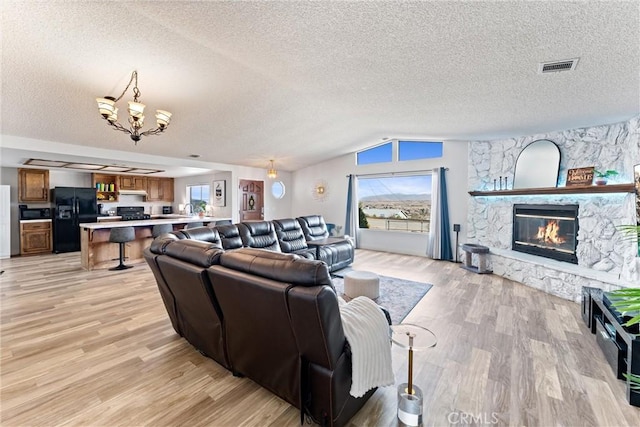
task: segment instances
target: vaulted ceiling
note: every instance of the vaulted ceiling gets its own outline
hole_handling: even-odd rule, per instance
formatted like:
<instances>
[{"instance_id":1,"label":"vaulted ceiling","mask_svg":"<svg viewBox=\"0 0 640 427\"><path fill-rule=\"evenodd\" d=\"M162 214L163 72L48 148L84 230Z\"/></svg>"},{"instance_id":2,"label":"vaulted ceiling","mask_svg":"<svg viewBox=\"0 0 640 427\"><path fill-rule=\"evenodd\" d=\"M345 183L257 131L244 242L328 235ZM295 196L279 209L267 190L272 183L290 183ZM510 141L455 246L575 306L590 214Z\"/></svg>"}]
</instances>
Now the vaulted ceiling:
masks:
<instances>
[{"instance_id":1,"label":"vaulted ceiling","mask_svg":"<svg viewBox=\"0 0 640 427\"><path fill-rule=\"evenodd\" d=\"M199 161L266 167L269 159L275 159L280 170L294 170L377 143L385 137L455 140L503 138L627 120L640 112L640 5L637 1L381 2L296 2L8 1L2 1L2 134L51 142L61 153L48 153L46 158L68 155L93 152L103 163L114 149L133 160L152 155L178 159L175 164L188 164L189 154L200 154ZM98 114L95 97L120 95L134 69L138 71L141 101L147 104L147 128L151 127L155 108L173 112L172 124L163 135L145 137L136 145L124 134L110 129ZM575 71L547 74L538 73L539 62L579 58ZM17 148L15 142L2 144L5 159ZM131 91L120 101L121 121L131 96Z\"/></svg>"}]
</instances>

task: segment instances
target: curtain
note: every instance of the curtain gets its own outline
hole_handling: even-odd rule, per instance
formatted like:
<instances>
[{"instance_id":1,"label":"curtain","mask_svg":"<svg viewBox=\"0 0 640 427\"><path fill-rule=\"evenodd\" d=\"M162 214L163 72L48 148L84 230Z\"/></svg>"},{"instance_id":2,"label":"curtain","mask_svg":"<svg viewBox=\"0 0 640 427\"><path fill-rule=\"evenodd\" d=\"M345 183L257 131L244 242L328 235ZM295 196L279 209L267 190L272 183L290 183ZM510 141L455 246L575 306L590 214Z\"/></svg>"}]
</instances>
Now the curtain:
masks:
<instances>
[{"instance_id":1,"label":"curtain","mask_svg":"<svg viewBox=\"0 0 640 427\"><path fill-rule=\"evenodd\" d=\"M348 178L347 203L346 208L346 214L344 235L348 235L353 239L355 248L359 248L359 240L358 236L359 232L359 223L358 200L356 192L357 188L357 177L354 175L349 175Z\"/></svg>"},{"instance_id":2,"label":"curtain","mask_svg":"<svg viewBox=\"0 0 640 427\"><path fill-rule=\"evenodd\" d=\"M445 260L453 260L453 255L452 250L446 185L445 168L434 168L432 176L431 211L430 224L430 231L427 252L427 256L434 259Z\"/></svg>"}]
</instances>

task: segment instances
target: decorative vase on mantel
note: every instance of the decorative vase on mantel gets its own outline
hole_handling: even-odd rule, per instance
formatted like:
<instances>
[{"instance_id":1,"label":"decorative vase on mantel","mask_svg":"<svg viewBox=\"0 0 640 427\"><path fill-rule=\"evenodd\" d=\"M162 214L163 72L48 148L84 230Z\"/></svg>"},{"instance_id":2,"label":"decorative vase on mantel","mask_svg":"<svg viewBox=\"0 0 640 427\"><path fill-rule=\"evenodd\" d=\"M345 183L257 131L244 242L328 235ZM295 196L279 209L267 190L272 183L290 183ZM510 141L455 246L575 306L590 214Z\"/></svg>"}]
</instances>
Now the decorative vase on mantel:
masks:
<instances>
[{"instance_id":1,"label":"decorative vase on mantel","mask_svg":"<svg viewBox=\"0 0 640 427\"><path fill-rule=\"evenodd\" d=\"M606 185L608 182L608 178L610 177L617 176L618 172L614 170L608 170L604 171L594 170L595 182L595 184L600 186L602 185Z\"/></svg>"}]
</instances>

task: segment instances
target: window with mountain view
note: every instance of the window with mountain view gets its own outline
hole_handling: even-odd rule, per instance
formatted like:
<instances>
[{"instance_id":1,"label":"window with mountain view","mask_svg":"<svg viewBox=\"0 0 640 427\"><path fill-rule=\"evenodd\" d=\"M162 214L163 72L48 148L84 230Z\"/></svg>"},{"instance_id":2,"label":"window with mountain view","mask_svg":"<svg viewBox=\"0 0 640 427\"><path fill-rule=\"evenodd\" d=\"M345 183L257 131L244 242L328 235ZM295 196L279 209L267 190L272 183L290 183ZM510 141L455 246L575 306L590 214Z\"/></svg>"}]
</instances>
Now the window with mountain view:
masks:
<instances>
[{"instance_id":1,"label":"window with mountain view","mask_svg":"<svg viewBox=\"0 0 640 427\"><path fill-rule=\"evenodd\" d=\"M378 230L428 233L431 208L431 174L419 174L414 175L363 177L358 178L358 189L360 221L360 227Z\"/></svg>"},{"instance_id":2,"label":"window with mountain view","mask_svg":"<svg viewBox=\"0 0 640 427\"><path fill-rule=\"evenodd\" d=\"M187 197L188 201L193 207L191 213L205 212L206 207L210 202L210 185L191 185L187 187Z\"/></svg>"}]
</instances>

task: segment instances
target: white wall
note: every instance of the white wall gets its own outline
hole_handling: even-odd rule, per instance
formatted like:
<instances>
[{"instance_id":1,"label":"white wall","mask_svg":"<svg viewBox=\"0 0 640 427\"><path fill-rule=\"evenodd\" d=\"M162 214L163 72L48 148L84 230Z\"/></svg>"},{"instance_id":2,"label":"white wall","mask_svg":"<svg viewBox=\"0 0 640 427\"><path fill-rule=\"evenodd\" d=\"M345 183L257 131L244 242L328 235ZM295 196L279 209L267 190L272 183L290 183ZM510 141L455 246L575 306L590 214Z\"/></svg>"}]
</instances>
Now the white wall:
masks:
<instances>
[{"instance_id":1,"label":"white wall","mask_svg":"<svg viewBox=\"0 0 640 427\"><path fill-rule=\"evenodd\" d=\"M214 217L232 218L233 222L239 222L238 183L240 179L256 180L265 182L264 195L264 216L266 220L291 217L292 194L291 189L291 173L279 171L276 180L284 182L286 190L284 198L276 200L271 194L271 185L273 181L266 176L266 169L229 165L230 171L177 178L175 180L175 192L174 211L177 212L178 204L186 203L186 186L191 185L198 185L207 184L212 186L213 181L222 179L226 180L226 207L214 207Z\"/></svg>"},{"instance_id":2,"label":"white wall","mask_svg":"<svg viewBox=\"0 0 640 427\"><path fill-rule=\"evenodd\" d=\"M349 154L293 172L294 183L291 216L297 216L313 214L322 214L326 222L344 226L346 214L347 174L360 174L419 171L442 167L450 168L447 173L448 198L451 224L461 224L460 242L464 242L466 234L467 204L469 196L467 192L467 169L468 142L447 141L443 143L443 158L357 166L355 162L355 154ZM362 248L417 255L425 255L428 235L423 234L396 232L378 232L371 230L361 230L360 244ZM321 180L327 183L327 195L323 201L314 200L313 191L316 183ZM452 231L452 245L455 244L455 235Z\"/></svg>"}]
</instances>

